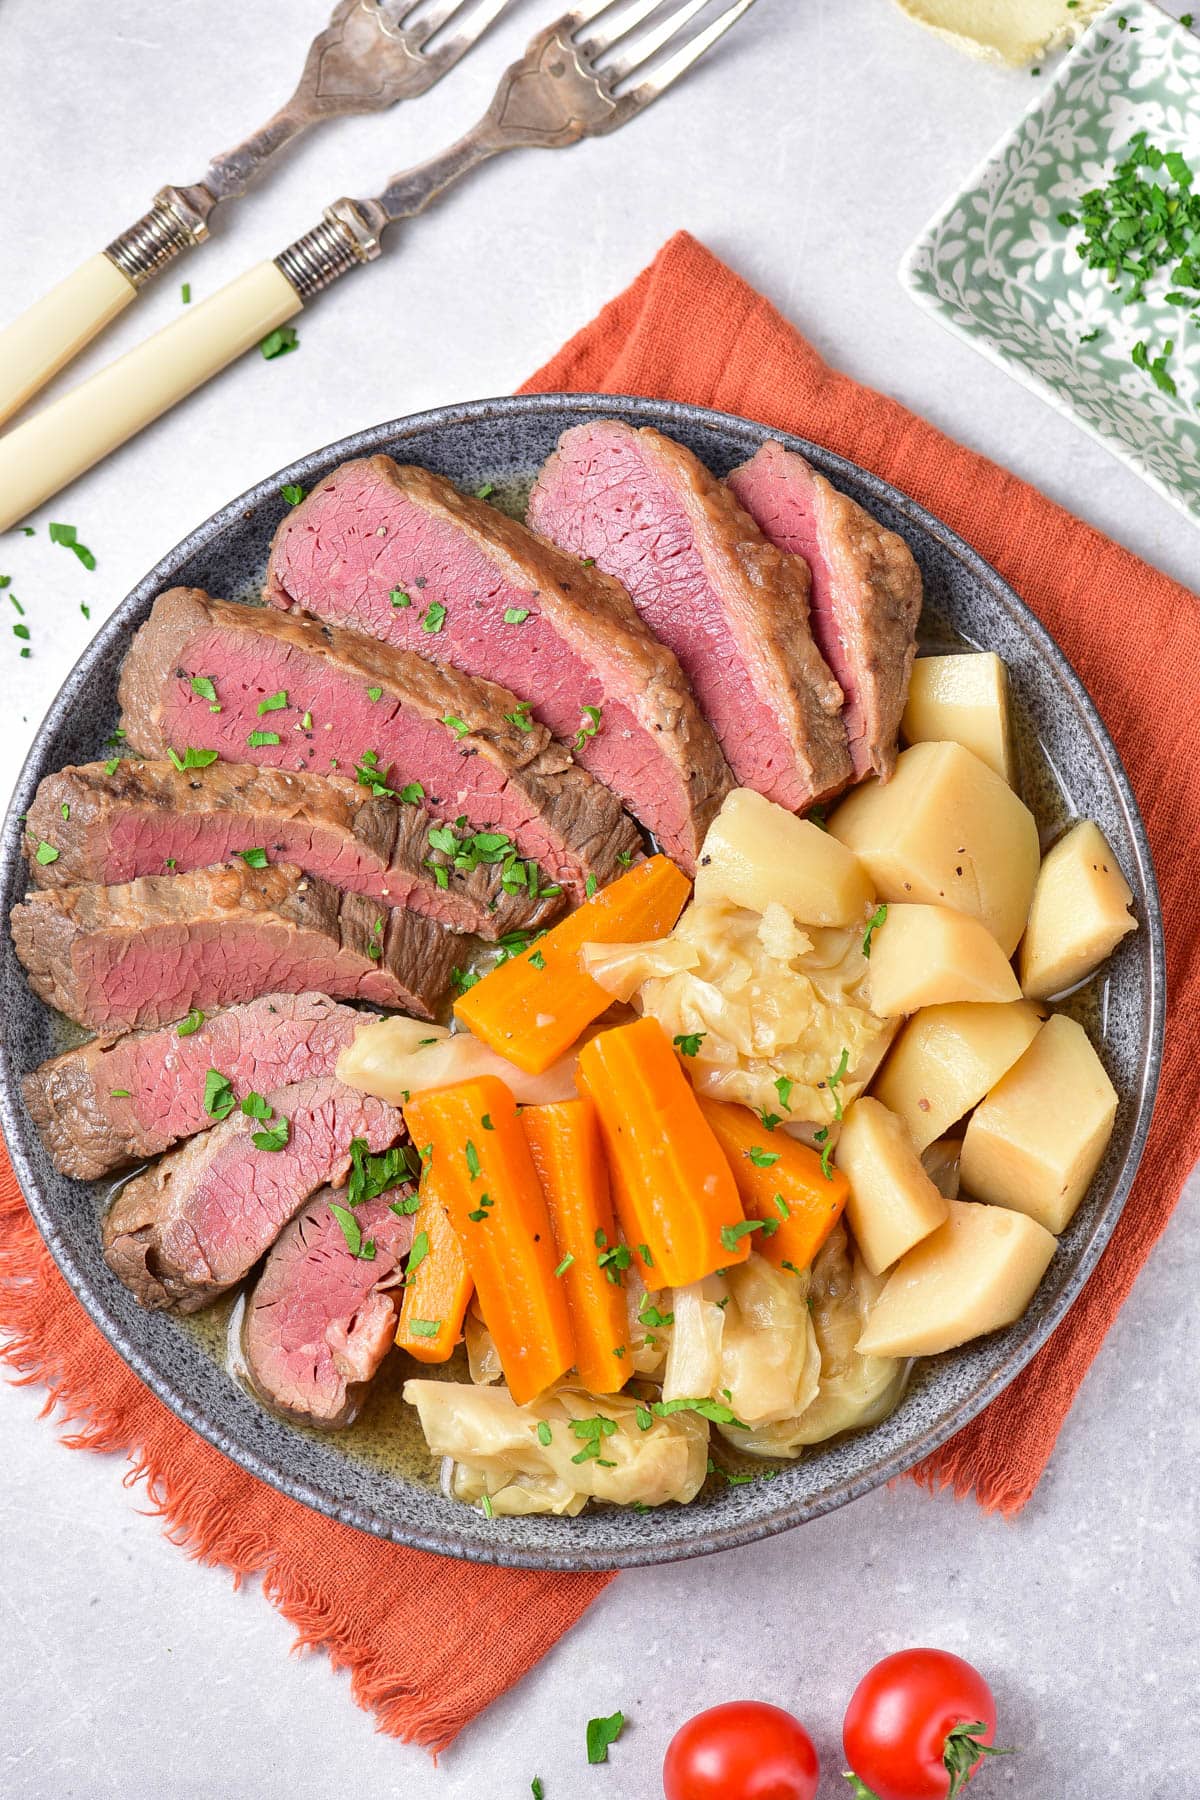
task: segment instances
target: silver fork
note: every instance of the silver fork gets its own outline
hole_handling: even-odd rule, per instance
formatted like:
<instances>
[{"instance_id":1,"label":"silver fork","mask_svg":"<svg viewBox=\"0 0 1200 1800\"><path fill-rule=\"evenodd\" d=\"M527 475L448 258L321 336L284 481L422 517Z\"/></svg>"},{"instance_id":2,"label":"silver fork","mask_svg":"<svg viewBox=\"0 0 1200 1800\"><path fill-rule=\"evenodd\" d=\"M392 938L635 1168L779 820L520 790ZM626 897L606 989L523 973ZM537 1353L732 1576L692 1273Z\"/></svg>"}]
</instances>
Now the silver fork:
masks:
<instances>
[{"instance_id":1,"label":"silver fork","mask_svg":"<svg viewBox=\"0 0 1200 1800\"><path fill-rule=\"evenodd\" d=\"M325 210L323 221L270 261L258 265L0 440L0 532L13 524L300 311L304 304L343 275L379 256L387 227L414 216L476 166L503 151L534 146L557 148L613 131L644 110L692 67L747 11L755 0L732 0L706 24L691 28L698 15L715 0L680 0L663 16L663 0L583 0L583 4L540 32L502 77L490 107L476 126L441 155L393 177L380 195L364 199L341 198Z\"/></svg>"},{"instance_id":2,"label":"silver fork","mask_svg":"<svg viewBox=\"0 0 1200 1800\"><path fill-rule=\"evenodd\" d=\"M118 315L147 283L181 253L207 240L210 216L219 203L238 197L275 157L310 127L339 116L380 111L424 93L449 72L498 17L510 0L442 0L425 10L418 0L338 0L328 26L310 43L299 85L286 103L249 137L213 159L198 184L160 188L149 211L0 334L0 426Z\"/></svg>"}]
</instances>

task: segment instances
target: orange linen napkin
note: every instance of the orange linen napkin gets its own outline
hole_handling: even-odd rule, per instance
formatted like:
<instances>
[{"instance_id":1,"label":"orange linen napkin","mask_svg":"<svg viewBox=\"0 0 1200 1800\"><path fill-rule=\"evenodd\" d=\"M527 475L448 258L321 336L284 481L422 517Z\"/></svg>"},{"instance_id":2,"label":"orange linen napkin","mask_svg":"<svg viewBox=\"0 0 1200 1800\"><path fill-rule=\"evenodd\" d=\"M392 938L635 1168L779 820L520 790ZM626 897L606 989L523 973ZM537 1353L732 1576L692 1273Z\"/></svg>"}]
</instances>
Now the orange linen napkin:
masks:
<instances>
[{"instance_id":1,"label":"orange linen napkin","mask_svg":"<svg viewBox=\"0 0 1200 1800\"><path fill-rule=\"evenodd\" d=\"M648 271L529 384L531 390L605 390L691 400L813 437L884 475L935 511L989 557L1045 619L1092 690L1125 758L1150 830L1163 886L1174 1011L1159 1111L1138 1182L1117 1234L1084 1293L1043 1353L987 1412L918 1472L918 1479L976 1491L983 1505L1013 1510L1029 1497L1091 1359L1166 1219L1200 1147L1200 1079L1185 1029L1200 990L1200 955L1191 942L1191 872L1200 835L1200 731L1195 686L1200 660L1200 616L1185 592L983 459L955 445L900 407L833 372L765 302L693 240L680 235ZM324 1646L386 1731L437 1748L531 1667L586 1608L610 1577L541 1575L484 1569L405 1550L330 1522L254 1480L189 1431L124 1365L70 1294L36 1232L7 1161L0 1151L0 1335L9 1339L4 1355L21 1380L45 1385L49 1400L74 1427L67 1444L127 1455L131 1481L143 1478L172 1538L197 1558L261 1578L268 1596L298 1628L300 1646ZM1147 680L1148 646L1158 662Z\"/></svg>"}]
</instances>

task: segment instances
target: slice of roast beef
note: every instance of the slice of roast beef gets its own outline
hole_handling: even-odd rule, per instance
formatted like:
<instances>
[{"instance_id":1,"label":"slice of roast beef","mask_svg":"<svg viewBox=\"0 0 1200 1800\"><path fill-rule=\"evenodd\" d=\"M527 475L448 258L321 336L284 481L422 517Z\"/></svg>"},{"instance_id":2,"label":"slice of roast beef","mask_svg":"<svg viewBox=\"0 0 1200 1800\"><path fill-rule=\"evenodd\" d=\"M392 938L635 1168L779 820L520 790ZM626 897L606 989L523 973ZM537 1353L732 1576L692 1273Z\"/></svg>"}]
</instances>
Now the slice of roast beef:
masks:
<instances>
[{"instance_id":1,"label":"slice of roast beef","mask_svg":"<svg viewBox=\"0 0 1200 1800\"><path fill-rule=\"evenodd\" d=\"M241 865L137 880L121 886L64 888L31 894L11 911L14 944L37 996L92 1031L111 1032L180 1020L190 1011L247 1001L267 993L317 990L339 999L357 999L431 1018L447 994L460 939L407 910L390 911L359 895L345 895L288 863L257 870Z\"/></svg>"},{"instance_id":2,"label":"slice of roast beef","mask_svg":"<svg viewBox=\"0 0 1200 1800\"><path fill-rule=\"evenodd\" d=\"M404 1258L412 1245L413 1219L392 1211L409 1193L398 1188L353 1209L363 1246L374 1246L371 1258L353 1255L329 1202L345 1206L345 1191L326 1188L307 1201L273 1246L246 1302L241 1341L245 1376L261 1398L275 1410L329 1428L350 1424L360 1409L366 1390L394 1339Z\"/></svg>"},{"instance_id":3,"label":"slice of roast beef","mask_svg":"<svg viewBox=\"0 0 1200 1800\"><path fill-rule=\"evenodd\" d=\"M636 430L614 419L568 429L537 479L529 504L529 524L575 555L589 557L623 584L648 625L675 651L739 781L793 811L839 791L850 779L851 765L840 713L842 692L813 641L809 623L809 577L806 564L771 545L729 492L689 451L650 428Z\"/></svg>"},{"instance_id":4,"label":"slice of roast beef","mask_svg":"<svg viewBox=\"0 0 1200 1800\"><path fill-rule=\"evenodd\" d=\"M883 527L853 500L838 491L802 457L769 440L750 461L729 475L729 488L775 546L806 559L812 574L812 622L815 639L845 694L844 719L856 780L874 772L886 781L894 770L898 733L916 646L916 629L922 602L921 574L904 539Z\"/></svg>"},{"instance_id":5,"label":"slice of roast beef","mask_svg":"<svg viewBox=\"0 0 1200 1800\"><path fill-rule=\"evenodd\" d=\"M124 883L144 875L209 867L248 851L271 862L287 861L345 890L366 895L388 907L407 907L454 929L492 938L547 922L562 899L531 897L526 870L506 893L501 859L461 873L450 855L429 845L430 822L425 810L337 775L321 776L218 760L206 767L177 769L171 762L128 759L71 767L42 779L26 820L26 846L32 880L39 887ZM58 852L51 861L35 854L43 842Z\"/></svg>"},{"instance_id":6,"label":"slice of roast beef","mask_svg":"<svg viewBox=\"0 0 1200 1800\"><path fill-rule=\"evenodd\" d=\"M614 795L574 763L569 752L520 712L520 702L509 691L343 629L262 609L213 600L198 590L174 589L160 597L131 645L121 676L122 726L133 749L156 759L192 747L216 750L228 760L327 773L352 773L369 758L391 788L418 784L425 809L439 818L462 819L472 832L499 833L545 870L548 881L580 897L590 876L602 885L620 871L616 859L640 849L640 835ZM220 711L192 683L214 684Z\"/></svg>"},{"instance_id":7,"label":"slice of roast beef","mask_svg":"<svg viewBox=\"0 0 1200 1800\"><path fill-rule=\"evenodd\" d=\"M502 683L530 703L533 715L573 749L576 760L614 791L674 859L692 873L706 828L732 782L727 765L672 652L651 634L618 582L546 542L483 500L463 495L444 477L378 455L346 464L317 485L280 525L272 547L266 595L276 607L295 608L408 650L447 659L467 673Z\"/></svg>"},{"instance_id":8,"label":"slice of roast beef","mask_svg":"<svg viewBox=\"0 0 1200 1800\"><path fill-rule=\"evenodd\" d=\"M176 1025L91 1041L51 1059L23 1079L25 1103L57 1168L69 1176L88 1181L132 1163L143 1161L214 1125L204 1103L207 1071L215 1067L229 1077L238 1093L270 1090L335 1072L337 1058L367 1016L314 991L300 994L277 993L208 1014L197 1028L180 1036Z\"/></svg>"},{"instance_id":9,"label":"slice of roast beef","mask_svg":"<svg viewBox=\"0 0 1200 1800\"><path fill-rule=\"evenodd\" d=\"M187 1312L196 1311L242 1280L302 1204L321 1187L340 1184L350 1170L352 1141L360 1138L375 1155L397 1142L404 1130L400 1112L383 1101L354 1092L329 1076L277 1089L266 1095L271 1120L246 1116L238 1106L215 1128L167 1155L123 1187L102 1223L104 1254L111 1269L146 1307ZM252 1141L280 1120L288 1121L287 1141L281 1149L263 1149Z\"/></svg>"}]
</instances>

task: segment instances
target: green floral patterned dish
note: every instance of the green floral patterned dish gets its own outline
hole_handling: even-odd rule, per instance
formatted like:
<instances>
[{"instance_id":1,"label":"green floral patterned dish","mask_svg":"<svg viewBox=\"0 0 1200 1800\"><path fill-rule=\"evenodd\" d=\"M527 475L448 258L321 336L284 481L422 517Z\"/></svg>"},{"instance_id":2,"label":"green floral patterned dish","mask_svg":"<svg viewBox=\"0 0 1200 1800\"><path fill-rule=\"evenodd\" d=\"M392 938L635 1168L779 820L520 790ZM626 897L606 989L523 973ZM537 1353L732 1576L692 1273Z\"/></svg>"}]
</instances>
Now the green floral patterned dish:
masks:
<instances>
[{"instance_id":1,"label":"green floral patterned dish","mask_svg":"<svg viewBox=\"0 0 1200 1800\"><path fill-rule=\"evenodd\" d=\"M900 278L919 304L1090 432L1181 510L1200 520L1200 327L1185 309L1165 301L1171 282L1157 277L1141 300L1125 305L1105 270L1086 267L1075 250L1082 233L1059 216L1073 217L1083 194L1107 182L1135 134L1142 131L1159 149L1184 155L1200 182L1200 39L1147 0L1121 0L1098 18L1024 117L906 254ZM1139 345L1156 359L1170 341L1171 394L1132 360Z\"/></svg>"}]
</instances>

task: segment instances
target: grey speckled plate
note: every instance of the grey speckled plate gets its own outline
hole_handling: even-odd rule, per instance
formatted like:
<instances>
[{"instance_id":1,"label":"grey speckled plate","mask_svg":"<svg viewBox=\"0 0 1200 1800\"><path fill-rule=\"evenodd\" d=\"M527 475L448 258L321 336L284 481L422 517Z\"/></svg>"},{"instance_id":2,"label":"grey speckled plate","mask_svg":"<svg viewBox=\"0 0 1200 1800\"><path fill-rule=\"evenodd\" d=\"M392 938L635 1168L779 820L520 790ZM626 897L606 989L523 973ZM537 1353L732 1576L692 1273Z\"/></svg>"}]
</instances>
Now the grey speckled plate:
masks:
<instances>
[{"instance_id":1,"label":"grey speckled plate","mask_svg":"<svg viewBox=\"0 0 1200 1800\"><path fill-rule=\"evenodd\" d=\"M812 444L796 442L818 468L909 541L922 568L930 611L969 642L996 650L1008 664L1021 713L1032 724L1068 811L1098 819L1131 881L1140 928L1117 953L1099 996L1096 1030L1121 1102L1110 1150L1028 1313L1014 1326L954 1353L921 1362L898 1410L880 1426L812 1451L769 1482L754 1482L646 1514L601 1509L577 1519L486 1520L429 1488L347 1455L336 1440L302 1433L261 1410L175 1321L140 1309L102 1263L97 1225L100 1191L56 1175L21 1104L17 1079L56 1048L53 1018L29 993L6 931L0 953L0 1120L36 1222L70 1285L107 1337L146 1383L184 1420L234 1460L297 1499L341 1521L408 1544L482 1561L570 1570L647 1564L728 1548L803 1523L865 1493L929 1455L1001 1391L1046 1340L1094 1267L1125 1202L1149 1124L1158 1075L1164 1004L1162 938L1156 887L1144 830L1118 756L1079 680L1044 630L991 567L920 507L867 473ZM95 757L116 720L115 681L129 639L162 589L185 582L231 598L247 594L262 575L271 534L286 509L279 490L286 481L309 487L347 457L383 451L443 473L471 491L486 481L503 490L523 488L566 427L596 415L618 414L634 424L652 424L683 441L720 475L752 454L769 433L740 419L669 403L574 396L503 399L458 406L382 425L315 453L258 485L193 532L139 583L80 659L40 728L5 822L0 867L5 914L25 890L18 824L43 773Z\"/></svg>"}]
</instances>

